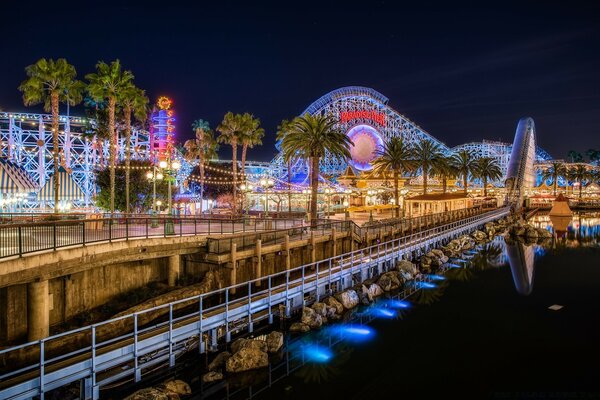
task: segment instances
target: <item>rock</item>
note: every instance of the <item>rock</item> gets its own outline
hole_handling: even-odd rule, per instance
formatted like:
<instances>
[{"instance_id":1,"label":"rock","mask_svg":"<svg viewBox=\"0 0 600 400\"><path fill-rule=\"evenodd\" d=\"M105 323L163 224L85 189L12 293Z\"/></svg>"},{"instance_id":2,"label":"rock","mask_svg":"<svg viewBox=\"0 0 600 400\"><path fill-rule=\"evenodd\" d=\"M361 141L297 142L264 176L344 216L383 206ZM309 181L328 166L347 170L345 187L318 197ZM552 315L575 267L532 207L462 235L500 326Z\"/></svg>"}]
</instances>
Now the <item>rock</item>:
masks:
<instances>
[{"instance_id":1,"label":"rock","mask_svg":"<svg viewBox=\"0 0 600 400\"><path fill-rule=\"evenodd\" d=\"M160 388L164 388L164 391L170 392L182 396L191 395L192 393L191 387L185 382L181 380L171 380L162 384Z\"/></svg>"},{"instance_id":2,"label":"rock","mask_svg":"<svg viewBox=\"0 0 600 400\"><path fill-rule=\"evenodd\" d=\"M397 263L397 269L402 272L403 271L413 276L414 277L418 272L416 265L411 262L407 260L402 260Z\"/></svg>"},{"instance_id":3,"label":"rock","mask_svg":"<svg viewBox=\"0 0 600 400\"><path fill-rule=\"evenodd\" d=\"M325 303L317 302L310 307L318 314L322 316L326 316L327 312L326 308L327 306Z\"/></svg>"},{"instance_id":4,"label":"rock","mask_svg":"<svg viewBox=\"0 0 600 400\"><path fill-rule=\"evenodd\" d=\"M525 229L525 236L528 238L530 238L535 239L539 237L538 232L535 227L529 226L528 225Z\"/></svg>"},{"instance_id":5,"label":"rock","mask_svg":"<svg viewBox=\"0 0 600 400\"><path fill-rule=\"evenodd\" d=\"M361 293L365 295L367 298L369 302L369 303L373 301L374 298L373 297L369 291L369 289L364 285L365 284L361 285Z\"/></svg>"},{"instance_id":6,"label":"rock","mask_svg":"<svg viewBox=\"0 0 600 400\"><path fill-rule=\"evenodd\" d=\"M542 228L538 228L537 230L538 234L538 237L543 238L552 238L552 233L546 229Z\"/></svg>"},{"instance_id":7,"label":"rock","mask_svg":"<svg viewBox=\"0 0 600 400\"><path fill-rule=\"evenodd\" d=\"M488 238L488 234L479 230L475 230L471 235L473 238L474 239L479 242L484 241Z\"/></svg>"},{"instance_id":8,"label":"rock","mask_svg":"<svg viewBox=\"0 0 600 400\"><path fill-rule=\"evenodd\" d=\"M371 299L370 301L369 298L368 292L364 292L360 291L359 294L360 304L364 305L368 305L371 303Z\"/></svg>"},{"instance_id":9,"label":"rock","mask_svg":"<svg viewBox=\"0 0 600 400\"><path fill-rule=\"evenodd\" d=\"M229 358L226 363L226 371L230 373L234 373L267 367L269 362L267 353L252 347L246 347L241 349Z\"/></svg>"},{"instance_id":10,"label":"rock","mask_svg":"<svg viewBox=\"0 0 600 400\"><path fill-rule=\"evenodd\" d=\"M375 283L373 283L368 287L368 291L370 294L372 299L373 298L377 297L383 294L384 292L380 286Z\"/></svg>"},{"instance_id":11,"label":"rock","mask_svg":"<svg viewBox=\"0 0 600 400\"><path fill-rule=\"evenodd\" d=\"M448 261L448 257L446 256L442 250L438 249L434 249L429 252L434 256L437 257L441 264L442 263L443 264L447 262Z\"/></svg>"},{"instance_id":12,"label":"rock","mask_svg":"<svg viewBox=\"0 0 600 400\"><path fill-rule=\"evenodd\" d=\"M231 357L231 353L227 351L224 351L216 356L213 360L208 366L208 370L211 371L215 371L220 370L224 367L227 360Z\"/></svg>"},{"instance_id":13,"label":"rock","mask_svg":"<svg viewBox=\"0 0 600 400\"><path fill-rule=\"evenodd\" d=\"M326 316L328 319L335 318L337 310L335 307L327 307L327 311Z\"/></svg>"},{"instance_id":14,"label":"rock","mask_svg":"<svg viewBox=\"0 0 600 400\"><path fill-rule=\"evenodd\" d=\"M296 322L292 324L289 329L292 332L306 332L310 331L310 327L307 325L303 323L299 322Z\"/></svg>"},{"instance_id":15,"label":"rock","mask_svg":"<svg viewBox=\"0 0 600 400\"><path fill-rule=\"evenodd\" d=\"M358 305L360 300L356 291L351 289L335 295L335 298L342 304L345 309L352 309Z\"/></svg>"},{"instance_id":16,"label":"rock","mask_svg":"<svg viewBox=\"0 0 600 400\"><path fill-rule=\"evenodd\" d=\"M312 329L318 328L322 326L322 316L315 311L311 308L307 307L303 307L302 314L301 323L308 325Z\"/></svg>"},{"instance_id":17,"label":"rock","mask_svg":"<svg viewBox=\"0 0 600 400\"><path fill-rule=\"evenodd\" d=\"M233 355L243 348L254 348L259 350L263 352L267 352L267 345L265 341L261 340L250 339L240 338L231 343L231 351Z\"/></svg>"},{"instance_id":18,"label":"rock","mask_svg":"<svg viewBox=\"0 0 600 400\"><path fill-rule=\"evenodd\" d=\"M179 399L178 395L174 394L174 397L170 396L166 393L158 389L154 388L145 388L135 392L131 395L125 398L124 400L170 400Z\"/></svg>"},{"instance_id":19,"label":"rock","mask_svg":"<svg viewBox=\"0 0 600 400\"><path fill-rule=\"evenodd\" d=\"M387 291L394 290L399 288L401 284L399 277L395 271L390 271L381 275L377 283L383 291Z\"/></svg>"},{"instance_id":20,"label":"rock","mask_svg":"<svg viewBox=\"0 0 600 400\"><path fill-rule=\"evenodd\" d=\"M343 304L338 301L335 297L331 296L332 297L328 297L323 301L327 306L335 308L337 314L341 314L344 312L344 308Z\"/></svg>"},{"instance_id":21,"label":"rock","mask_svg":"<svg viewBox=\"0 0 600 400\"><path fill-rule=\"evenodd\" d=\"M269 333L266 338L266 342L269 354L270 353L275 353L279 351L283 345L284 341L284 337L283 333L276 331L272 331L274 332Z\"/></svg>"},{"instance_id":22,"label":"rock","mask_svg":"<svg viewBox=\"0 0 600 400\"><path fill-rule=\"evenodd\" d=\"M520 225L513 225L510 229L510 231L511 235L518 236L523 236L525 233L525 227L524 227Z\"/></svg>"},{"instance_id":23,"label":"rock","mask_svg":"<svg viewBox=\"0 0 600 400\"><path fill-rule=\"evenodd\" d=\"M218 381L223 379L223 374L219 372L212 371L205 374L202 377L202 382L204 383L208 383Z\"/></svg>"}]
</instances>

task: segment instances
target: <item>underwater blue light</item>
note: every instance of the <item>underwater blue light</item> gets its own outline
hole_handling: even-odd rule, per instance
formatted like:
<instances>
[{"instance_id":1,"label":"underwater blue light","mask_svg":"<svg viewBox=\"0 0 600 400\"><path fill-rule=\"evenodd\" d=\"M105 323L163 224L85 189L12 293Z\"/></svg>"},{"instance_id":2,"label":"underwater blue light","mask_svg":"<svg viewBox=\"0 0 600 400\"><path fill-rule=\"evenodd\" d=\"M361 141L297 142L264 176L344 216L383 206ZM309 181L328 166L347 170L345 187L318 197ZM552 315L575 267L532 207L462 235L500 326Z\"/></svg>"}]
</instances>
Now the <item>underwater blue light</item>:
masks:
<instances>
[{"instance_id":1,"label":"underwater blue light","mask_svg":"<svg viewBox=\"0 0 600 400\"><path fill-rule=\"evenodd\" d=\"M441 281L447 279L444 276L435 274L430 274L432 275L428 275L429 278L434 281Z\"/></svg>"},{"instance_id":2,"label":"underwater blue light","mask_svg":"<svg viewBox=\"0 0 600 400\"><path fill-rule=\"evenodd\" d=\"M354 342L360 342L370 340L374 335L374 330L368 326L360 325L348 325L340 324L329 327L329 331L332 333L339 334L343 339Z\"/></svg>"},{"instance_id":3,"label":"underwater blue light","mask_svg":"<svg viewBox=\"0 0 600 400\"><path fill-rule=\"evenodd\" d=\"M402 300L389 300L385 303L388 307L396 309L403 309L410 308L410 303L406 301Z\"/></svg>"},{"instance_id":4,"label":"underwater blue light","mask_svg":"<svg viewBox=\"0 0 600 400\"><path fill-rule=\"evenodd\" d=\"M372 314L377 317L386 318L394 318L397 316L395 312L386 308L373 308L372 310Z\"/></svg>"},{"instance_id":5,"label":"underwater blue light","mask_svg":"<svg viewBox=\"0 0 600 400\"><path fill-rule=\"evenodd\" d=\"M448 263L447 266L451 268L462 268L462 266L460 265L455 264L451 263Z\"/></svg>"},{"instance_id":6,"label":"underwater blue light","mask_svg":"<svg viewBox=\"0 0 600 400\"><path fill-rule=\"evenodd\" d=\"M347 333L355 334L360 335L369 335L373 332L372 331L366 328L360 327L347 327L343 330Z\"/></svg>"},{"instance_id":7,"label":"underwater blue light","mask_svg":"<svg viewBox=\"0 0 600 400\"><path fill-rule=\"evenodd\" d=\"M310 361L318 363L324 363L330 360L333 356L333 355L330 349L322 346L312 345L308 345L304 347L303 346L302 351L305 357Z\"/></svg>"},{"instance_id":8,"label":"underwater blue light","mask_svg":"<svg viewBox=\"0 0 600 400\"><path fill-rule=\"evenodd\" d=\"M432 289L437 287L437 285L433 283L429 282L417 282L416 284L417 288L422 289Z\"/></svg>"}]
</instances>

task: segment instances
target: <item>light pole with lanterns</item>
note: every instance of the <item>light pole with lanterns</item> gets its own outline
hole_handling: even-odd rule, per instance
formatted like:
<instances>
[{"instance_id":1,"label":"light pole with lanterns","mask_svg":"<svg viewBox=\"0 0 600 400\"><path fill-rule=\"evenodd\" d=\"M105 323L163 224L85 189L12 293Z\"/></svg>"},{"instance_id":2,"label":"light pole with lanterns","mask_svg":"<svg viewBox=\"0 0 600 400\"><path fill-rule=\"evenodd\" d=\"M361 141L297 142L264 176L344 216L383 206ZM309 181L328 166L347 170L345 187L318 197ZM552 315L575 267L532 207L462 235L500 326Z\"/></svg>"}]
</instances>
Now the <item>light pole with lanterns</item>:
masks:
<instances>
[{"instance_id":1,"label":"light pole with lanterns","mask_svg":"<svg viewBox=\"0 0 600 400\"><path fill-rule=\"evenodd\" d=\"M168 179L167 178L168 186L168 214L172 216L172 202L171 183L174 179L177 171L181 168L180 162L176 160L171 161L170 158L167 160L160 161L159 166L162 169L166 172Z\"/></svg>"},{"instance_id":2,"label":"light pole with lanterns","mask_svg":"<svg viewBox=\"0 0 600 400\"><path fill-rule=\"evenodd\" d=\"M252 192L253 188L254 187L250 184L242 184L240 187L240 191L244 194L244 198L243 198L246 204L246 217L250 216L249 215L249 203L248 194Z\"/></svg>"},{"instance_id":3,"label":"light pole with lanterns","mask_svg":"<svg viewBox=\"0 0 600 400\"><path fill-rule=\"evenodd\" d=\"M269 217L268 197L269 199L269 189L273 188L274 187L274 183L273 179L263 178L262 178L259 183L261 187L265 190L265 197L266 195L265 202L265 217Z\"/></svg>"},{"instance_id":4,"label":"light pole with lanterns","mask_svg":"<svg viewBox=\"0 0 600 400\"><path fill-rule=\"evenodd\" d=\"M153 169L146 174L147 179L151 180L153 183L153 195L152 210L153 214L157 214L156 186L156 181L158 180L162 180L164 176L163 176L162 172L160 172L156 166L153 166Z\"/></svg>"}]
</instances>

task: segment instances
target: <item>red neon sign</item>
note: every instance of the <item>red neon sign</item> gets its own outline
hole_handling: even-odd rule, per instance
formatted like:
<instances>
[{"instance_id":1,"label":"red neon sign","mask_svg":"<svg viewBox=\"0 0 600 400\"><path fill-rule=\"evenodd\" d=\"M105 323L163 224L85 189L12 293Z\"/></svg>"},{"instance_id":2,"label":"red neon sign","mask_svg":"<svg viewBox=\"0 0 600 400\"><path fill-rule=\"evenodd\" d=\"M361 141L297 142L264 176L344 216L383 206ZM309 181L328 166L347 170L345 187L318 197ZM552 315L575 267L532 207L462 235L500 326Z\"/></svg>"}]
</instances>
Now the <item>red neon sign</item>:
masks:
<instances>
[{"instance_id":1,"label":"red neon sign","mask_svg":"<svg viewBox=\"0 0 600 400\"><path fill-rule=\"evenodd\" d=\"M384 127L386 126L385 114L379 112L366 110L360 110L358 111L342 111L340 114L340 122L343 123L348 122L352 120L359 119L366 119L375 122Z\"/></svg>"}]
</instances>

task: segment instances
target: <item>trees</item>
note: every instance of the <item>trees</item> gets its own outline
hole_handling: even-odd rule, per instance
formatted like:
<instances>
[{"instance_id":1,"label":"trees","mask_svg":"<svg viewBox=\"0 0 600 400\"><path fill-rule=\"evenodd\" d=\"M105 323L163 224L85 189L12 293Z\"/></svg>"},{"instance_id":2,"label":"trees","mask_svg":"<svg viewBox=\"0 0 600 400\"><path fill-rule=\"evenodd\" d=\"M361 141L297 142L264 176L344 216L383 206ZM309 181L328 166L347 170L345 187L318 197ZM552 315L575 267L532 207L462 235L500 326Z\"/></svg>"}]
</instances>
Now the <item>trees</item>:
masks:
<instances>
[{"instance_id":1,"label":"trees","mask_svg":"<svg viewBox=\"0 0 600 400\"><path fill-rule=\"evenodd\" d=\"M294 119L289 126L289 131L282 140L281 147L284 154L284 159L287 163L291 160L300 158L305 160L309 160L310 166L311 198L311 205L310 210L311 222L315 223L317 216L317 200L319 169L319 161L327 152L332 156L346 159L350 157L350 147L353 143L336 125L337 121L330 116L306 114Z\"/></svg>"},{"instance_id":2,"label":"trees","mask_svg":"<svg viewBox=\"0 0 600 400\"><path fill-rule=\"evenodd\" d=\"M597 164L600 160L600 150L592 149L588 149L586 152L587 155L590 161L590 163L595 163Z\"/></svg>"},{"instance_id":3,"label":"trees","mask_svg":"<svg viewBox=\"0 0 600 400\"><path fill-rule=\"evenodd\" d=\"M217 140L220 143L225 143L231 145L232 149L233 187L233 202L232 213L236 214L237 194L237 147L243 134L243 125L242 116L239 114L234 114L231 112L226 113L222 122L218 125L217 130L220 134Z\"/></svg>"},{"instance_id":4,"label":"trees","mask_svg":"<svg viewBox=\"0 0 600 400\"><path fill-rule=\"evenodd\" d=\"M75 105L81 102L83 91L85 86L83 82L76 80L76 72L75 67L71 65L63 58L56 60L43 58L25 68L28 79L22 82L18 89L22 92L24 105L28 106L43 103L45 112L51 111L52 115L53 149L54 187L54 212L58 213L59 193L59 182L58 178L59 162L59 102L66 102L71 105Z\"/></svg>"},{"instance_id":5,"label":"trees","mask_svg":"<svg viewBox=\"0 0 600 400\"><path fill-rule=\"evenodd\" d=\"M376 154L377 158L373 160L372 164L375 172L383 172L392 171L394 178L394 195L395 203L399 207L399 179L404 172L409 172L413 170L415 166L414 152L412 146L403 141L402 136L397 136L390 139L384 146L382 150L378 150ZM397 219L400 215L400 210L397 206L395 214Z\"/></svg>"},{"instance_id":6,"label":"trees","mask_svg":"<svg viewBox=\"0 0 600 400\"><path fill-rule=\"evenodd\" d=\"M579 183L579 199L583 198L582 197L583 182L589 178L590 174L587 169L584 165L577 165L568 171L568 175L569 179L575 181Z\"/></svg>"},{"instance_id":7,"label":"trees","mask_svg":"<svg viewBox=\"0 0 600 400\"><path fill-rule=\"evenodd\" d=\"M574 150L570 150L567 154L567 158L568 158L570 162L574 163L578 162L582 162L584 161L583 156L581 153Z\"/></svg>"},{"instance_id":8,"label":"trees","mask_svg":"<svg viewBox=\"0 0 600 400\"><path fill-rule=\"evenodd\" d=\"M264 129L260 127L260 119L256 118L252 115L248 113L244 113L241 117L241 122L242 128L240 137L242 146L241 160L242 176L245 180L245 166L247 149L252 148L257 145L262 145L262 139L265 133Z\"/></svg>"},{"instance_id":9,"label":"trees","mask_svg":"<svg viewBox=\"0 0 600 400\"><path fill-rule=\"evenodd\" d=\"M502 178L503 174L495 158L489 157L481 157L475 161L473 169L473 175L478 178L482 179L483 182L484 196L487 197L487 186L488 180L497 180Z\"/></svg>"},{"instance_id":10,"label":"trees","mask_svg":"<svg viewBox=\"0 0 600 400\"><path fill-rule=\"evenodd\" d=\"M421 140L415 147L415 158L422 171L423 177L423 184L424 194L427 194L427 177L432 173L432 168L439 159L444 156L439 145L430 140Z\"/></svg>"},{"instance_id":11,"label":"trees","mask_svg":"<svg viewBox=\"0 0 600 400\"><path fill-rule=\"evenodd\" d=\"M117 148L115 125L115 117L117 104L124 90L130 85L134 78L133 74L129 71L123 71L119 59L108 64L100 60L96 65L96 73L91 73L85 76L88 81L88 91L91 97L96 101L101 101L105 99L108 101L108 118L109 150L109 159L111 190L111 202L110 212L114 213L115 208L114 204L115 192L115 175Z\"/></svg>"},{"instance_id":12,"label":"trees","mask_svg":"<svg viewBox=\"0 0 600 400\"><path fill-rule=\"evenodd\" d=\"M567 170L565 166L562 162L556 161L552 161L550 167L544 170L542 174L542 180L553 179L553 191L555 197L557 194L557 188L558 178L566 176Z\"/></svg>"},{"instance_id":13,"label":"trees","mask_svg":"<svg viewBox=\"0 0 600 400\"><path fill-rule=\"evenodd\" d=\"M189 160L197 160L199 165L200 179L200 198L203 199L204 196L205 164L210 159L216 158L217 154L218 145L214 137L213 131L211 130L207 121L201 119L197 119L192 124L192 128L195 132L195 139L187 140L184 144L184 148L186 151L186 158ZM200 203L200 213L202 213L202 201Z\"/></svg>"},{"instance_id":14,"label":"trees","mask_svg":"<svg viewBox=\"0 0 600 400\"><path fill-rule=\"evenodd\" d=\"M128 214L130 211L130 178L131 138L131 122L132 114L138 121L143 122L147 117L147 108L149 101L145 94L145 91L138 88L130 82L121 92L120 99L125 127L125 200L126 198L125 210Z\"/></svg>"},{"instance_id":15,"label":"trees","mask_svg":"<svg viewBox=\"0 0 600 400\"><path fill-rule=\"evenodd\" d=\"M458 174L457 168L453 165L452 158L448 157L441 157L433 166L433 172L442 178L443 193L447 193L447 181L451 178L455 178Z\"/></svg>"},{"instance_id":16,"label":"trees","mask_svg":"<svg viewBox=\"0 0 600 400\"><path fill-rule=\"evenodd\" d=\"M288 119L283 119L277 128L277 141L280 143L287 134L290 129L291 121L287 120ZM292 162L291 158L287 162L287 169L288 203L288 211L291 215L292 209L291 177Z\"/></svg>"},{"instance_id":17,"label":"trees","mask_svg":"<svg viewBox=\"0 0 600 400\"><path fill-rule=\"evenodd\" d=\"M469 175L473 172L475 161L474 155L471 151L467 150L460 150L452 155L452 163L455 168L460 175L462 175L463 179L464 194L466 195L468 192L468 179Z\"/></svg>"}]
</instances>

